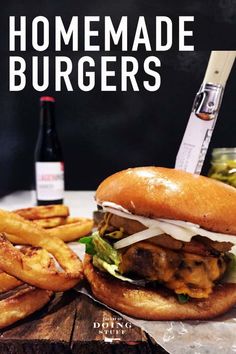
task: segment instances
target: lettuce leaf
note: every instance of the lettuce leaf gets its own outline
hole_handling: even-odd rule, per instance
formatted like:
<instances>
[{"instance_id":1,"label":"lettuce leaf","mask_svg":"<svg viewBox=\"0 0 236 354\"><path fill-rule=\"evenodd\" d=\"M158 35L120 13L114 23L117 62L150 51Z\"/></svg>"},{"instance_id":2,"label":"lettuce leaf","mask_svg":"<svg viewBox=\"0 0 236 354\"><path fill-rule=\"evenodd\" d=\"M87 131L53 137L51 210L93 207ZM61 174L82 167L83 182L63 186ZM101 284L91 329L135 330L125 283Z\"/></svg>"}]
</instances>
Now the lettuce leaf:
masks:
<instances>
[{"instance_id":1,"label":"lettuce leaf","mask_svg":"<svg viewBox=\"0 0 236 354\"><path fill-rule=\"evenodd\" d=\"M189 296L185 294L177 294L177 296L179 303L183 304L188 302L189 300Z\"/></svg>"},{"instance_id":2,"label":"lettuce leaf","mask_svg":"<svg viewBox=\"0 0 236 354\"><path fill-rule=\"evenodd\" d=\"M122 276L118 271L118 266L114 264L110 264L100 258L96 255L94 256L93 257L93 265L99 269L107 272L113 276L123 281L127 281L133 283L133 280L129 278Z\"/></svg>"},{"instance_id":3,"label":"lettuce leaf","mask_svg":"<svg viewBox=\"0 0 236 354\"><path fill-rule=\"evenodd\" d=\"M86 248L86 253L91 255L95 255L96 253L96 252L93 245L93 240L92 242L93 237L91 236L86 236L88 237L84 237L80 239L79 238L79 243L85 244Z\"/></svg>"},{"instance_id":4,"label":"lettuce leaf","mask_svg":"<svg viewBox=\"0 0 236 354\"><path fill-rule=\"evenodd\" d=\"M119 272L119 265L121 261L121 257L119 252L115 249L105 240L101 237L97 231L90 236L81 238L79 242L86 245L86 253L87 253L93 256L93 265L102 271L106 271L113 276L123 281L127 281L133 283L141 283L141 281L135 281L129 278L122 276Z\"/></svg>"},{"instance_id":5,"label":"lettuce leaf","mask_svg":"<svg viewBox=\"0 0 236 354\"><path fill-rule=\"evenodd\" d=\"M224 282L231 283L236 283L236 255L231 253L229 254L231 261L230 259L230 264L226 273L223 279Z\"/></svg>"},{"instance_id":6,"label":"lettuce leaf","mask_svg":"<svg viewBox=\"0 0 236 354\"><path fill-rule=\"evenodd\" d=\"M94 232L92 236L92 243L97 256L104 261L109 264L114 264L118 267L121 261L121 257L119 252L110 245L109 242L105 241L102 237L100 237L98 232Z\"/></svg>"}]
</instances>

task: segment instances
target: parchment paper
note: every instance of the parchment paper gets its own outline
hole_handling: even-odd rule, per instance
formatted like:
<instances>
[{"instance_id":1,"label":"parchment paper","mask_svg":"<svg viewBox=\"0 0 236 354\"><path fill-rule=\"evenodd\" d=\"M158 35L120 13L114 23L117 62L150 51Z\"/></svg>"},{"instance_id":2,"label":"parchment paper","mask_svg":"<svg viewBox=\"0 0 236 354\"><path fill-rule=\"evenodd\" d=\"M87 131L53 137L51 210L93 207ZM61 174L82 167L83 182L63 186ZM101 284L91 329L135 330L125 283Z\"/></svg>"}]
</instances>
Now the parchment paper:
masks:
<instances>
[{"instance_id":1,"label":"parchment paper","mask_svg":"<svg viewBox=\"0 0 236 354\"><path fill-rule=\"evenodd\" d=\"M135 325L141 328L152 337L158 345L162 346L165 350L171 354L229 354L236 353L236 306L228 313L214 320L208 321L145 321L126 316L111 308L110 309L117 313ZM85 246L77 243L71 243L70 246L82 260L84 258ZM109 308L109 307L98 301L93 297L89 289L84 287L77 287L76 290L88 296L97 302Z\"/></svg>"}]
</instances>

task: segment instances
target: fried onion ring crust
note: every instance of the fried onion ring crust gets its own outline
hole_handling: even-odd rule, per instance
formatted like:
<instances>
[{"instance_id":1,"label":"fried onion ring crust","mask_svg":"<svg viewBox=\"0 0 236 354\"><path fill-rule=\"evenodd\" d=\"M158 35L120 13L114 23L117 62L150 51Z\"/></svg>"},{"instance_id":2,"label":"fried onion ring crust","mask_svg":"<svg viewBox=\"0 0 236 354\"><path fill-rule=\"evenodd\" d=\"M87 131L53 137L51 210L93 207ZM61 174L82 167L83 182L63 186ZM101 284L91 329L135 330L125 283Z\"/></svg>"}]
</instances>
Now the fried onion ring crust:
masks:
<instances>
[{"instance_id":1,"label":"fried onion ring crust","mask_svg":"<svg viewBox=\"0 0 236 354\"><path fill-rule=\"evenodd\" d=\"M27 260L28 264L32 264L34 265L38 263L39 265L52 270L56 270L55 263L52 258L46 250L38 248L27 246L23 246L25 247L20 248L20 252L27 257ZM0 271L0 294L14 289L19 286L23 285L23 282L8 274L4 272Z\"/></svg>"},{"instance_id":2,"label":"fried onion ring crust","mask_svg":"<svg viewBox=\"0 0 236 354\"><path fill-rule=\"evenodd\" d=\"M46 229L51 228L53 228L62 225L66 223L66 217L49 217L51 218L37 219L32 220L34 223L41 227Z\"/></svg>"},{"instance_id":3,"label":"fried onion ring crust","mask_svg":"<svg viewBox=\"0 0 236 354\"><path fill-rule=\"evenodd\" d=\"M70 273L61 272L57 270L51 258L45 249L41 250L41 253L33 253L28 250L24 255L20 250L15 248L4 236L0 236L0 268L7 273L31 285L44 289L55 291L64 291L74 287L82 277L82 273L78 273L80 277L75 277ZM79 263L80 267L81 263Z\"/></svg>"},{"instance_id":4,"label":"fried onion ring crust","mask_svg":"<svg viewBox=\"0 0 236 354\"><path fill-rule=\"evenodd\" d=\"M45 248L47 251L53 255L64 270L69 273L75 274L79 276L82 269L82 266L75 253L61 240L57 238L48 235L46 231L30 221L26 220L18 215L14 213L0 209L0 232L9 233L16 236L24 241L24 243L37 247Z\"/></svg>"},{"instance_id":5,"label":"fried onion ring crust","mask_svg":"<svg viewBox=\"0 0 236 354\"><path fill-rule=\"evenodd\" d=\"M64 242L68 242L76 240L80 238L81 237L88 235L92 230L93 226L93 222L91 219L81 218L74 218L72 222L70 221L66 224L46 230L47 234L54 237L57 237L64 241Z\"/></svg>"},{"instance_id":6,"label":"fried onion ring crust","mask_svg":"<svg viewBox=\"0 0 236 354\"><path fill-rule=\"evenodd\" d=\"M0 270L0 293L6 292L11 290L21 285L22 285L22 283L21 281L6 273Z\"/></svg>"},{"instance_id":7,"label":"fried onion ring crust","mask_svg":"<svg viewBox=\"0 0 236 354\"><path fill-rule=\"evenodd\" d=\"M27 245L27 242L23 240L23 239L19 237L8 233L4 233L4 234L6 237L12 244L17 245Z\"/></svg>"},{"instance_id":8,"label":"fried onion ring crust","mask_svg":"<svg viewBox=\"0 0 236 354\"><path fill-rule=\"evenodd\" d=\"M53 255L61 267L65 271L58 274L58 285L61 284L58 289L68 289L72 287L76 284L83 278L83 274L82 263L74 252L61 240L55 237L49 236L45 230L39 227L30 221L26 220L15 213L2 210L0 210L0 232L10 233L22 239L24 243L37 247L43 248ZM0 269L4 270L0 265Z\"/></svg>"},{"instance_id":9,"label":"fried onion ring crust","mask_svg":"<svg viewBox=\"0 0 236 354\"><path fill-rule=\"evenodd\" d=\"M70 218L68 222L69 223L52 228L44 230L47 234L48 237L56 237L60 239L65 242L70 242L78 239L89 234L92 230L93 226L93 222L91 219L83 218ZM6 235L9 241L14 244L21 245L26 245L27 243L24 239L18 236L11 234L7 233Z\"/></svg>"},{"instance_id":10,"label":"fried onion ring crust","mask_svg":"<svg viewBox=\"0 0 236 354\"><path fill-rule=\"evenodd\" d=\"M28 208L20 209L13 211L17 214L29 220L41 219L55 217L67 217L69 214L69 210L67 206L63 205L49 205L45 206L39 206Z\"/></svg>"},{"instance_id":11,"label":"fried onion ring crust","mask_svg":"<svg viewBox=\"0 0 236 354\"><path fill-rule=\"evenodd\" d=\"M90 256L86 255L84 262L84 273L90 284L93 293L96 298L112 308L128 315L143 319L152 320L200 320L213 318L224 313L236 304L236 284L230 284L216 285L212 294L206 299L197 300L193 299L184 304L180 304L175 296L163 288L159 290L152 290L145 288L139 287L105 275L100 271L95 270L91 262Z\"/></svg>"},{"instance_id":12,"label":"fried onion ring crust","mask_svg":"<svg viewBox=\"0 0 236 354\"><path fill-rule=\"evenodd\" d=\"M0 329L1 329L13 324L18 321L26 317L40 309L47 304L50 300L53 294L51 291L44 290L31 287L26 287L28 288L22 289L15 294L11 296L0 301Z\"/></svg>"}]
</instances>

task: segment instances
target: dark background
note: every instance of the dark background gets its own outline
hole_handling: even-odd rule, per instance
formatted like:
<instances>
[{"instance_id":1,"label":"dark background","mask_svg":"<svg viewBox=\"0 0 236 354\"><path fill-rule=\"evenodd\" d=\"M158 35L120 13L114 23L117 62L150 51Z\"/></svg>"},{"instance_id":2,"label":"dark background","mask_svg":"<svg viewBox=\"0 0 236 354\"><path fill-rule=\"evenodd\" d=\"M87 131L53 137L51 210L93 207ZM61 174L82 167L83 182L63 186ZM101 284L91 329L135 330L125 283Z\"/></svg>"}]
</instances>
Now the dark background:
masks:
<instances>
[{"instance_id":1,"label":"dark background","mask_svg":"<svg viewBox=\"0 0 236 354\"><path fill-rule=\"evenodd\" d=\"M0 22L0 42L1 46L0 67L0 108L0 195L19 189L30 189L33 185L33 153L37 135L39 119L39 96L47 94L54 95L57 101L56 106L57 127L63 148L66 167L66 189L95 189L98 183L106 176L118 170L133 166L146 165L174 166L175 157L187 123L194 97L202 81L211 49L232 50L236 48L236 0L180 1L157 0L83 1L70 0L64 1L55 0L47 1L16 1L9 0L1 7ZM153 41L154 37L153 24L156 16L161 15L171 16L175 26L179 15L195 15L194 34L195 52L178 52L177 40L179 31L175 28L173 48L169 52L152 53L141 50L136 53L123 53L135 56L139 61L141 67L144 57L151 55L157 55L163 63L160 72L162 80L161 88L156 92L148 92L141 88L139 92L134 92L130 89L126 92L101 92L99 86L100 70L98 65L96 69L97 86L95 90L85 93L74 87L75 92L54 92L52 84L47 92L40 93L33 90L31 83L30 62L32 55L49 55L52 60L55 55L52 44L49 50L42 54L32 51L30 33L27 39L27 53L9 53L8 48L8 19L10 15L26 15L29 25L35 16L42 15L49 18L51 26L51 34L53 36L54 16L60 14L68 25L72 15L78 15L81 19L86 15L101 15L101 21L98 26L102 36L103 16L110 15L117 25L121 16L126 14L129 18L130 40L133 35L138 16L144 15ZM213 147L225 147L236 146L236 114L235 110L236 92L236 66L228 81L222 106L203 172L208 170L210 153ZM8 61L10 55L20 55L27 59L27 87L21 92L8 92ZM86 54L82 52L77 53L66 49L57 55L69 56L73 61L75 69L72 76L72 83L76 76L76 63L79 57ZM98 64L101 55L115 55L119 57L121 53L115 48L109 53L95 52L91 54ZM119 87L119 65L116 65L117 83ZM140 71L139 84L143 79L143 75ZM52 61L51 74L54 69Z\"/></svg>"}]
</instances>

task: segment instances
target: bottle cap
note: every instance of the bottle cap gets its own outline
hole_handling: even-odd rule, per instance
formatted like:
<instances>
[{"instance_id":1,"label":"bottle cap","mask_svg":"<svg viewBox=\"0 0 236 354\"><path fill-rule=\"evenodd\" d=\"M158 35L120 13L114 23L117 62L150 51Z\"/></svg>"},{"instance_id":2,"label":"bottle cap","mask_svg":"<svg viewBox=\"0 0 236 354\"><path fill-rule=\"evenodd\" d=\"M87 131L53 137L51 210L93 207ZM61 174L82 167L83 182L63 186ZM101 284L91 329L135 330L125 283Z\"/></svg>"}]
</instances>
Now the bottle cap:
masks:
<instances>
[{"instance_id":1,"label":"bottle cap","mask_svg":"<svg viewBox=\"0 0 236 354\"><path fill-rule=\"evenodd\" d=\"M55 98L51 96L44 96L40 97L40 102L55 102Z\"/></svg>"}]
</instances>

